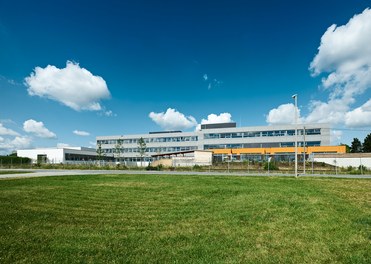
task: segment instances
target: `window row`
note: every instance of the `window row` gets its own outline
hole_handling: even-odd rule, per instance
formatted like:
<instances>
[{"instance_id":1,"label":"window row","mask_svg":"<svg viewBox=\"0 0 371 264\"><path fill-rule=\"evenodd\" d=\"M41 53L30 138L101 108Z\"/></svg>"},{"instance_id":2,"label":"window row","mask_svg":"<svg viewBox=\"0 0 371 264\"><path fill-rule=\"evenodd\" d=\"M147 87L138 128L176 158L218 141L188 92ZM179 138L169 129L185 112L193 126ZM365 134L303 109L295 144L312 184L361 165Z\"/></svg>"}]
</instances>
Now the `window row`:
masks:
<instances>
[{"instance_id":1,"label":"window row","mask_svg":"<svg viewBox=\"0 0 371 264\"><path fill-rule=\"evenodd\" d=\"M198 141L198 137L196 136L183 136L181 137L169 137L149 138L143 138L145 143L149 143L166 142L181 142ZM97 140L97 145L102 144L102 145L107 144L115 145L120 144L136 144L139 142L140 138L134 138L132 139L122 139L102 140Z\"/></svg>"},{"instance_id":2,"label":"window row","mask_svg":"<svg viewBox=\"0 0 371 264\"><path fill-rule=\"evenodd\" d=\"M261 137L267 137L288 136L294 136L295 134L295 130L275 130L273 131L264 131L248 132L226 133L213 133L205 134L204 137L206 139L210 139L229 138L240 138ZM320 128L316 129L305 129L305 135L319 135L321 134L321 130ZM304 129L299 129L298 131L298 135L303 135L304 133Z\"/></svg>"},{"instance_id":3,"label":"window row","mask_svg":"<svg viewBox=\"0 0 371 264\"><path fill-rule=\"evenodd\" d=\"M229 149L248 148L265 148L286 147L293 147L295 146L295 142L283 142L279 143L277 142L275 143L257 143L237 144L214 144L204 145L204 149ZM306 141L305 146L319 146L321 145L321 141ZM304 143L304 142L298 142L298 146L304 146Z\"/></svg>"},{"instance_id":4,"label":"window row","mask_svg":"<svg viewBox=\"0 0 371 264\"><path fill-rule=\"evenodd\" d=\"M146 153L160 153L177 152L182 151L197 150L197 146L183 146L181 147L154 147L146 148ZM139 148L123 148L121 152L121 153L139 153ZM120 153L120 151L118 149L112 148L114 149L102 149L102 152L106 154L115 153Z\"/></svg>"}]
</instances>

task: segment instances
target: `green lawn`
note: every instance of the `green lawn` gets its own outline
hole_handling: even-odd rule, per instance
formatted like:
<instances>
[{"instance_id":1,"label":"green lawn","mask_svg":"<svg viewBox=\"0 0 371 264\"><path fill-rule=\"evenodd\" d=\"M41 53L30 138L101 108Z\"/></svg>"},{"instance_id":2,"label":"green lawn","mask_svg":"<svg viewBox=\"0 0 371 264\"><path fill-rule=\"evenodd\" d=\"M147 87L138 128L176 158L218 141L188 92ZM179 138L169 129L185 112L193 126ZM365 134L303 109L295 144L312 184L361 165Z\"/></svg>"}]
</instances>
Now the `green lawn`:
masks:
<instances>
[{"instance_id":1,"label":"green lawn","mask_svg":"<svg viewBox=\"0 0 371 264\"><path fill-rule=\"evenodd\" d=\"M12 174L27 173L31 173L31 171L14 171L0 170L0 175L7 174Z\"/></svg>"},{"instance_id":2,"label":"green lawn","mask_svg":"<svg viewBox=\"0 0 371 264\"><path fill-rule=\"evenodd\" d=\"M254 177L121 175L92 176L48 177L11 180L0 180L0 263L371 263L371 180L315 178Z\"/></svg>"}]
</instances>

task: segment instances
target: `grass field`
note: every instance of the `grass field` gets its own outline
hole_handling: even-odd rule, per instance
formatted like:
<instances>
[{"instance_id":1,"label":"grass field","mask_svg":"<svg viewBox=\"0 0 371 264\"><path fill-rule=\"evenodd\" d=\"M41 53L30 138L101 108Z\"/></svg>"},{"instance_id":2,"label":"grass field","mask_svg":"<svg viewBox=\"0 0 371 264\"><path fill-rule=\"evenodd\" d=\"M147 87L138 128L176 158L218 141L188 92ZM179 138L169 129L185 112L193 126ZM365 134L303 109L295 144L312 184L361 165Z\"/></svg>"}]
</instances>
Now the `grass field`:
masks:
<instances>
[{"instance_id":1,"label":"grass field","mask_svg":"<svg viewBox=\"0 0 371 264\"><path fill-rule=\"evenodd\" d=\"M264 177L239 177L127 175L98 175L92 176L48 177L11 180L0 180L0 263L371 263L371 180L312 178Z\"/></svg>"},{"instance_id":2,"label":"grass field","mask_svg":"<svg viewBox=\"0 0 371 264\"><path fill-rule=\"evenodd\" d=\"M0 175L9 174L17 174L21 172L20 171L10 170L9 171L5 170L0 170ZM21 173L27 173L31 173L31 171L22 171Z\"/></svg>"}]
</instances>

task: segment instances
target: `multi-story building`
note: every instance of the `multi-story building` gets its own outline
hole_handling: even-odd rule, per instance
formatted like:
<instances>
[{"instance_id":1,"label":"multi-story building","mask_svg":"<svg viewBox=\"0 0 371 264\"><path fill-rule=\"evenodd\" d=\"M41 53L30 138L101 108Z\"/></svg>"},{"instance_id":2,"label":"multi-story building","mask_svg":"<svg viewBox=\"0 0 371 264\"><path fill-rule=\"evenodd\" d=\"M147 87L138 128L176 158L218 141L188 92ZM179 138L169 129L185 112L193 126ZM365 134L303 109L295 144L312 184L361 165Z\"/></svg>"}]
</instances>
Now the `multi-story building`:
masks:
<instances>
[{"instance_id":1,"label":"multi-story building","mask_svg":"<svg viewBox=\"0 0 371 264\"><path fill-rule=\"evenodd\" d=\"M262 149L281 148L288 152L292 153L295 145L295 125L257 126L259 127L236 127L236 123L222 123L220 124L211 124L201 125L201 130L192 132L171 131L157 132L151 132L147 134L124 135L110 136L101 136L97 137L97 145L105 155L117 157L124 161L138 161L141 159L138 146L138 142L142 137L146 145L145 160L150 162L152 155L194 150L213 150L215 154L223 155L227 153L229 149L234 150L239 150L239 155L242 153L249 154L249 149ZM326 124L307 124L298 126L297 142L299 147L309 147L330 146L330 127ZM323 148L319 152L327 152Z\"/></svg>"}]
</instances>

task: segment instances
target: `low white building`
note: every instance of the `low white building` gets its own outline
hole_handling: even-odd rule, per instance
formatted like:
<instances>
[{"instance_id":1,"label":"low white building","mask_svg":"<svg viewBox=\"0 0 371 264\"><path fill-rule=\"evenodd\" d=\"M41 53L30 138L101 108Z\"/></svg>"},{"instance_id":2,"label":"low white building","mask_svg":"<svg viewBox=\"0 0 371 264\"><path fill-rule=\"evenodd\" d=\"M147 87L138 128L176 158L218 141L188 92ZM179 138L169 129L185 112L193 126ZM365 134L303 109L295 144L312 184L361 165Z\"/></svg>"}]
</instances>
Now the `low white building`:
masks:
<instances>
[{"instance_id":1,"label":"low white building","mask_svg":"<svg viewBox=\"0 0 371 264\"><path fill-rule=\"evenodd\" d=\"M162 165L168 167L187 167L196 165L203 166L208 166L212 164L213 152L204 150L195 150L191 151L186 151L161 154L151 155L155 159L152 163L152 166Z\"/></svg>"},{"instance_id":2,"label":"low white building","mask_svg":"<svg viewBox=\"0 0 371 264\"><path fill-rule=\"evenodd\" d=\"M97 158L97 154L96 149L92 148L80 147L65 147L61 148L45 148L27 149L17 150L17 157L27 157L31 159L33 163L44 163L57 164L64 163L62 164L71 163L83 163L94 162Z\"/></svg>"},{"instance_id":3,"label":"low white building","mask_svg":"<svg viewBox=\"0 0 371 264\"><path fill-rule=\"evenodd\" d=\"M323 162L327 164L339 167L343 167L346 168L350 166L357 168L362 165L368 169L371 169L371 153L346 153L342 154L315 154L312 159L316 162Z\"/></svg>"}]
</instances>

